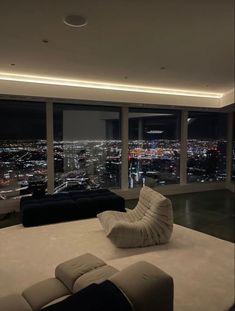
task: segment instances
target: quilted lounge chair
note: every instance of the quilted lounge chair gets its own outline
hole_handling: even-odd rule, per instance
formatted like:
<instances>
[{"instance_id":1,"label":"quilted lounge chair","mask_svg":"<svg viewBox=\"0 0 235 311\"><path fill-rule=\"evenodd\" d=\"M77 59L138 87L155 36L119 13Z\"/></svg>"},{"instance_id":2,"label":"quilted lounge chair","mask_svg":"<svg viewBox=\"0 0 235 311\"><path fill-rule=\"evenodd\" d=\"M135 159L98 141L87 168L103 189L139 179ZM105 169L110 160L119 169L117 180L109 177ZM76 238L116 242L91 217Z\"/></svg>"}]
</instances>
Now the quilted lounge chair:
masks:
<instances>
[{"instance_id":1,"label":"quilted lounge chair","mask_svg":"<svg viewBox=\"0 0 235 311\"><path fill-rule=\"evenodd\" d=\"M167 243L170 239L173 229L173 213L171 201L164 196L146 186L141 189L138 204L133 210L126 210L128 212L106 211L97 215L97 216L101 223L108 238L118 247L124 248L135 247L143 247L158 244Z\"/></svg>"}]
</instances>

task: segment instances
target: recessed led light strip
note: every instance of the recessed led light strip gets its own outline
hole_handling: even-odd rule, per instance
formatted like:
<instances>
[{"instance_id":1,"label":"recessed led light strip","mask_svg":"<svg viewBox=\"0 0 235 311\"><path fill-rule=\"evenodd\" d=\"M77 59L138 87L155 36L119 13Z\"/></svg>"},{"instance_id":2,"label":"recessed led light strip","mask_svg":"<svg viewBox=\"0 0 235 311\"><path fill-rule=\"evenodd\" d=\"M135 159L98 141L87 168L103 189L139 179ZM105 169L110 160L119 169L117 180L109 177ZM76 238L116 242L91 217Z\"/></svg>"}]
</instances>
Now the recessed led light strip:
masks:
<instances>
[{"instance_id":1,"label":"recessed led light strip","mask_svg":"<svg viewBox=\"0 0 235 311\"><path fill-rule=\"evenodd\" d=\"M223 97L223 94L215 93L204 92L190 91L178 89L174 89L160 88L140 86L136 85L120 84L108 83L102 82L86 81L69 79L65 79L50 77L17 74L7 73L0 73L0 80L22 82L35 83L49 85L76 87L88 88L108 90L121 91L155 94L183 96L199 97L212 98L216 98L218 99Z\"/></svg>"}]
</instances>

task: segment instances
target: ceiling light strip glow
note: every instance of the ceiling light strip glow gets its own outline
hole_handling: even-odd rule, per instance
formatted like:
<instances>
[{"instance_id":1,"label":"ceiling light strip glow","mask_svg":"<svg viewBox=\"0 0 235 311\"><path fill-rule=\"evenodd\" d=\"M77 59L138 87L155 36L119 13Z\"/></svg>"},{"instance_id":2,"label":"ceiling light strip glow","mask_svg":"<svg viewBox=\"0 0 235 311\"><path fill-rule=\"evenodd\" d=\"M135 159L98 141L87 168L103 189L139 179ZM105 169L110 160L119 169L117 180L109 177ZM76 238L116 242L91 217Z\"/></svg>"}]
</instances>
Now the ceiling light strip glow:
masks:
<instances>
[{"instance_id":1,"label":"ceiling light strip glow","mask_svg":"<svg viewBox=\"0 0 235 311\"><path fill-rule=\"evenodd\" d=\"M189 96L194 97L217 98L222 98L223 94L216 93L202 92L192 91L177 89L158 88L152 87L148 87L135 85L121 84L107 83L103 82L87 81L69 79L65 79L50 77L17 74L5 73L0 73L0 80L7 81L23 82L50 85L60 86L77 87L98 89L120 91L139 93L144 93L164 95Z\"/></svg>"}]
</instances>

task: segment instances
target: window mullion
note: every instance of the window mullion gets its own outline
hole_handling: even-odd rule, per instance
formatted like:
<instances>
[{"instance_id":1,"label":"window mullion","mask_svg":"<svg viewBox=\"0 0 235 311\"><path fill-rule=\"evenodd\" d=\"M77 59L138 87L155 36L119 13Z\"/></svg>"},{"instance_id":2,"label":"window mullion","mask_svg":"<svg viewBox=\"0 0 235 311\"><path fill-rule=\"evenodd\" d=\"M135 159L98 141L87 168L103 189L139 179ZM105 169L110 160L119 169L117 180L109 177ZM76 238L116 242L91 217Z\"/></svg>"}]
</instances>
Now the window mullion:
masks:
<instances>
[{"instance_id":1,"label":"window mullion","mask_svg":"<svg viewBox=\"0 0 235 311\"><path fill-rule=\"evenodd\" d=\"M187 123L188 117L188 111L184 110L181 113L181 127L180 154L180 183L181 185L185 185L187 182L187 149L188 129L188 121Z\"/></svg>"},{"instance_id":2,"label":"window mullion","mask_svg":"<svg viewBox=\"0 0 235 311\"><path fill-rule=\"evenodd\" d=\"M54 192L54 146L53 141L54 143L53 123L53 103L52 101L48 101L47 103L46 101L46 124L47 144L47 174L48 178L47 183L47 192L51 194Z\"/></svg>"},{"instance_id":3,"label":"window mullion","mask_svg":"<svg viewBox=\"0 0 235 311\"><path fill-rule=\"evenodd\" d=\"M122 150L122 158L121 177L121 189L124 190L128 190L128 108L126 107L122 107L121 116L121 130Z\"/></svg>"}]
</instances>

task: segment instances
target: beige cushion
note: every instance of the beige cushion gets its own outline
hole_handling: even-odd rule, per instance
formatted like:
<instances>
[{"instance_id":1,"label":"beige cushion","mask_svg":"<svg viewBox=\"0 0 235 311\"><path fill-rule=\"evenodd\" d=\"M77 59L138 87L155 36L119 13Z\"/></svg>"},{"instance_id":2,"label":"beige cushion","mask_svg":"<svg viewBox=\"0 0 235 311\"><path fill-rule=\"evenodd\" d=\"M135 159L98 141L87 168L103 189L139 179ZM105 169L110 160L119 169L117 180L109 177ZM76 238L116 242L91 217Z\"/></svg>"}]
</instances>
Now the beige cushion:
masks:
<instances>
[{"instance_id":1,"label":"beige cushion","mask_svg":"<svg viewBox=\"0 0 235 311\"><path fill-rule=\"evenodd\" d=\"M138 202L135 208L131 210L128 211L129 216L134 220L132 221L137 221L143 218L143 217L150 208L150 207L152 203L152 199L154 199L154 201L160 201L162 198L161 194L157 192L152 190L151 188L145 186L141 188Z\"/></svg>"},{"instance_id":2,"label":"beige cushion","mask_svg":"<svg viewBox=\"0 0 235 311\"><path fill-rule=\"evenodd\" d=\"M137 221L143 217L143 216L149 208L149 202L148 189L149 188L145 187L141 189L140 194L139 200L136 207L132 210L130 209L126 209L126 214L125 212L111 211L106 211L98 214L97 216L100 222L103 227L106 234L109 235L114 225L118 222L133 222Z\"/></svg>"},{"instance_id":3,"label":"beige cushion","mask_svg":"<svg viewBox=\"0 0 235 311\"><path fill-rule=\"evenodd\" d=\"M71 294L70 292L58 279L54 278L50 278L35 284L23 291L22 295L27 301L34 311L35 310L40 310L41 308L54 300L63 296Z\"/></svg>"},{"instance_id":4,"label":"beige cushion","mask_svg":"<svg viewBox=\"0 0 235 311\"><path fill-rule=\"evenodd\" d=\"M113 275L109 278L128 298L134 306L135 311L154 311L158 310L171 311L173 310L173 279L167 274L155 266L149 263L141 261L130 266L118 273Z\"/></svg>"},{"instance_id":5,"label":"beige cushion","mask_svg":"<svg viewBox=\"0 0 235 311\"><path fill-rule=\"evenodd\" d=\"M126 213L107 211L97 215L103 227L106 234L115 245L119 247L142 247L156 244L167 243L171 236L173 229L173 213L171 201L159 193L147 187L143 187L140 193L139 201L135 209Z\"/></svg>"},{"instance_id":6,"label":"beige cushion","mask_svg":"<svg viewBox=\"0 0 235 311\"><path fill-rule=\"evenodd\" d=\"M100 267L105 265L105 262L92 254L87 253L85 254L77 257L60 264L56 267L55 274L56 278L57 278L71 291L73 291L73 286L76 280L84 274L94 269L96 269Z\"/></svg>"},{"instance_id":7,"label":"beige cushion","mask_svg":"<svg viewBox=\"0 0 235 311\"><path fill-rule=\"evenodd\" d=\"M139 220L144 216L146 212L150 207L150 201L151 189L147 187L143 187L140 192L139 200L135 208L133 209L126 209L126 214L125 212L111 211L106 211L99 214L97 216L103 226L106 233L111 231L113 224L119 221L135 222Z\"/></svg>"},{"instance_id":8,"label":"beige cushion","mask_svg":"<svg viewBox=\"0 0 235 311\"><path fill-rule=\"evenodd\" d=\"M115 223L116 224L118 222L131 222L130 218L129 217L129 213L113 211L107 211L97 214L97 216L107 236L110 233Z\"/></svg>"},{"instance_id":9,"label":"beige cushion","mask_svg":"<svg viewBox=\"0 0 235 311\"><path fill-rule=\"evenodd\" d=\"M78 278L75 282L73 288L73 293L75 293L89 285L93 283L100 283L105 280L107 279L114 274L118 272L118 270L113 267L108 265L104 265L104 266L98 268L90 271Z\"/></svg>"},{"instance_id":10,"label":"beige cushion","mask_svg":"<svg viewBox=\"0 0 235 311\"><path fill-rule=\"evenodd\" d=\"M32 309L25 299L20 295L18 294L13 294L8 296L0 298L0 310L3 311L32 311Z\"/></svg>"}]
</instances>

